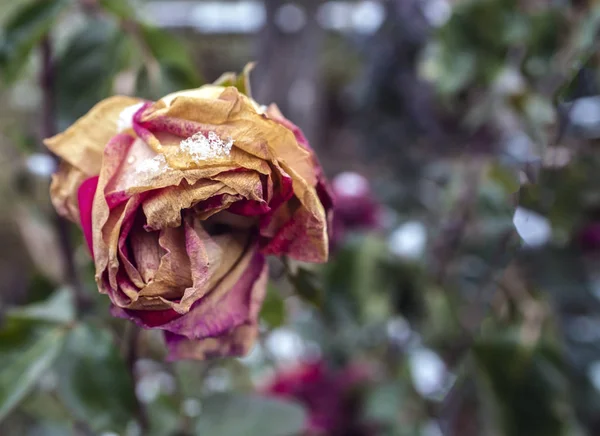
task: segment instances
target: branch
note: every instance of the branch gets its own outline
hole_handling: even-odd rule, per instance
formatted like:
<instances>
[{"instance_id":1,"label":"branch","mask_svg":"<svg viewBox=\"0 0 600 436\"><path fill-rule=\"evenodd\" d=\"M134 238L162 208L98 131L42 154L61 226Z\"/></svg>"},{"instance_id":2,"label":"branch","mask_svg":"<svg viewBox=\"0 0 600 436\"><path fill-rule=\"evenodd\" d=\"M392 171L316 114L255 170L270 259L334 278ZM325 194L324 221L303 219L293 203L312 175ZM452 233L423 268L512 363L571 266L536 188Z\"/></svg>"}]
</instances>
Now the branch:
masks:
<instances>
[{"instance_id":1,"label":"branch","mask_svg":"<svg viewBox=\"0 0 600 436\"><path fill-rule=\"evenodd\" d=\"M47 138L56 135L55 107L56 109L55 88L55 72L53 59L52 46L50 38L47 34L43 39L41 43L42 66L39 80L43 95L42 104L42 137ZM64 275L65 280L71 287L75 295L75 299L79 310L87 306L88 300L85 296L78 274L76 265L74 260L69 222L54 213L53 222L58 236L61 254L63 259ZM49 151L47 151L57 163L60 160Z\"/></svg>"},{"instance_id":2,"label":"branch","mask_svg":"<svg viewBox=\"0 0 600 436\"><path fill-rule=\"evenodd\" d=\"M127 368L133 382L134 388L137 384L137 380L135 372L135 365L138 359L138 348L140 336L140 328L132 323L130 323L127 328L129 328L127 332L128 336L126 343L126 355L125 357ZM134 389L135 406L136 412L136 417L140 426L142 434L147 434L150 427L148 417L144 406L137 396L137 390Z\"/></svg>"}]
</instances>

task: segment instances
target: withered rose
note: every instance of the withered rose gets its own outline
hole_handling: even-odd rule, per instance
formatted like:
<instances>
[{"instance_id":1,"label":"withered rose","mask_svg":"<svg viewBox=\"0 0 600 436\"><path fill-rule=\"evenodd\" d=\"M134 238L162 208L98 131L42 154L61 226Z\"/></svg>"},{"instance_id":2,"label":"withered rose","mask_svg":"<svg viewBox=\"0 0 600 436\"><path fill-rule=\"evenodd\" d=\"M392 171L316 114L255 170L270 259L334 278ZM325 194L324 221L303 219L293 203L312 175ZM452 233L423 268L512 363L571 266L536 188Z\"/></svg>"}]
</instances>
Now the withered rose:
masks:
<instances>
[{"instance_id":1,"label":"withered rose","mask_svg":"<svg viewBox=\"0 0 600 436\"><path fill-rule=\"evenodd\" d=\"M63 161L51 185L52 200L59 213L80 224L94 259L98 289L110 297L114 315L130 319L142 327L164 329L170 359L193 358L245 354L257 335L257 317L265 293L267 278L266 254L287 255L300 261L325 262L328 256L328 224L330 220L331 200L318 162L299 129L283 117L276 107L262 108L244 93L243 79L228 74L215 84L167 95L155 103L122 96L105 99L64 132L44 142Z\"/></svg>"}]
</instances>

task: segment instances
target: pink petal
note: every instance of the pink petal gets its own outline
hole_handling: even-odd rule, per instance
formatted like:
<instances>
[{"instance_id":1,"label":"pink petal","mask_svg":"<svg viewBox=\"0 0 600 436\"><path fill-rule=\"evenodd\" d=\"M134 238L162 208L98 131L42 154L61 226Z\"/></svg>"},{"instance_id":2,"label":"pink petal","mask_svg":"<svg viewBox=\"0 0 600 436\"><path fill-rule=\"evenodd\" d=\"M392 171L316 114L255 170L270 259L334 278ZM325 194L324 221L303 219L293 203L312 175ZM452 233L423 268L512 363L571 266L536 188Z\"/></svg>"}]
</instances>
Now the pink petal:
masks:
<instances>
[{"instance_id":1,"label":"pink petal","mask_svg":"<svg viewBox=\"0 0 600 436\"><path fill-rule=\"evenodd\" d=\"M99 177L95 176L87 179L81 184L78 190L78 202L80 214L80 220L85 239L93 259L94 254L93 249L92 220L92 210L93 202L98 183Z\"/></svg>"},{"instance_id":2,"label":"pink petal","mask_svg":"<svg viewBox=\"0 0 600 436\"><path fill-rule=\"evenodd\" d=\"M268 276L267 265L263 256L255 251L247 267L233 287L225 292L221 298L216 298L215 289L194 304L187 314L181 316L172 310L158 311L143 311L127 310L116 307L111 308L113 316L129 319L144 328L157 328L165 330L165 336L169 350L169 360L193 358L203 358L226 355L239 355L245 353L252 343L256 334L258 316L265 293Z\"/></svg>"}]
</instances>

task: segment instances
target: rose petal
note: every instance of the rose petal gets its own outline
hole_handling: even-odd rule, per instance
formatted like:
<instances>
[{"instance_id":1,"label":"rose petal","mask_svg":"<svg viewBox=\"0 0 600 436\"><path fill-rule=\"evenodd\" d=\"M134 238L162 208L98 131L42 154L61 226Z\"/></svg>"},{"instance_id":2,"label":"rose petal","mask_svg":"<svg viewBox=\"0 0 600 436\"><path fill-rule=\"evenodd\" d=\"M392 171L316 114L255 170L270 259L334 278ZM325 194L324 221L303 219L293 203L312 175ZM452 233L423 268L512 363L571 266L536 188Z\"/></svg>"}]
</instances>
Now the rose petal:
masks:
<instances>
[{"instance_id":1,"label":"rose petal","mask_svg":"<svg viewBox=\"0 0 600 436\"><path fill-rule=\"evenodd\" d=\"M93 201L98 184L98 176L89 178L82 183L78 190L78 203L80 219L80 222L84 236L92 257L94 257L93 250L92 219L92 213Z\"/></svg>"},{"instance_id":2,"label":"rose petal","mask_svg":"<svg viewBox=\"0 0 600 436\"><path fill-rule=\"evenodd\" d=\"M267 265L263 256L251 248L238 263L234 271L226 276L216 289L212 290L207 296L197 301L187 314L177 317L174 312L166 311L151 315L146 311L124 310L117 308L112 309L114 315L127 318L146 328L159 328L169 332L168 339L172 358L198 358L202 355L218 353L233 354L248 349L256 334L256 325L260 307L265 295L268 276ZM161 319L169 320L162 324L156 322ZM233 330L239 327L245 327L236 332Z\"/></svg>"},{"instance_id":3,"label":"rose petal","mask_svg":"<svg viewBox=\"0 0 600 436\"><path fill-rule=\"evenodd\" d=\"M106 146L104 151L102 171L99 176L98 185L94 198L92 210L92 229L95 265L96 265L96 280L100 290L111 295L111 292L117 289L115 273L119 265L117 254L120 225L122 221L126 203L122 203L111 211L106 200L104 190L122 163L123 159L134 140L131 135L121 134L114 137ZM109 263L113 272L105 277Z\"/></svg>"},{"instance_id":4,"label":"rose petal","mask_svg":"<svg viewBox=\"0 0 600 436\"><path fill-rule=\"evenodd\" d=\"M131 320L141 327L146 328L154 328L170 322L182 316L182 315L171 309L166 310L148 311L139 311L125 309L115 306L111 306L111 314L115 317Z\"/></svg>"},{"instance_id":5,"label":"rose petal","mask_svg":"<svg viewBox=\"0 0 600 436\"><path fill-rule=\"evenodd\" d=\"M245 324L235 328L219 337L207 338L200 340L191 340L183 336L175 334L169 332L165 332L165 339L169 353L167 357L167 361L175 361L189 359L200 360L231 356L244 356L249 352L256 339L258 332L257 326L252 324Z\"/></svg>"},{"instance_id":6,"label":"rose petal","mask_svg":"<svg viewBox=\"0 0 600 436\"><path fill-rule=\"evenodd\" d=\"M50 189L50 196L54 207L59 215L68 219L75 223L80 223L80 213L78 205L78 190L83 181L90 177L87 174L80 170L65 162L61 162L57 172L53 174Z\"/></svg>"},{"instance_id":7,"label":"rose petal","mask_svg":"<svg viewBox=\"0 0 600 436\"><path fill-rule=\"evenodd\" d=\"M180 313L187 313L193 305L201 300L210 290L213 298L219 294L219 288L214 289L221 280L233 273L234 269L247 254L249 246L249 236L247 232L233 231L211 237L205 229L205 223L197 219L190 219L191 223L185 222L186 250L190 260L192 273L193 285L185 290L180 302L172 304L172 308Z\"/></svg>"},{"instance_id":8,"label":"rose petal","mask_svg":"<svg viewBox=\"0 0 600 436\"><path fill-rule=\"evenodd\" d=\"M51 138L44 140L44 144L54 153L73 166L91 176L95 176L100 173L103 151L108 142L118 133L118 121L119 115L124 109L142 101L136 98L121 96L115 96L102 101L96 105L86 114L65 131Z\"/></svg>"},{"instance_id":9,"label":"rose petal","mask_svg":"<svg viewBox=\"0 0 600 436\"><path fill-rule=\"evenodd\" d=\"M301 261L318 263L327 261L328 256L328 238L326 234L326 226L323 220L320 220L303 208L298 208L291 218L287 222L277 233L273 238L262 241L262 250L263 254L282 255L286 254L293 258Z\"/></svg>"},{"instance_id":10,"label":"rose petal","mask_svg":"<svg viewBox=\"0 0 600 436\"><path fill-rule=\"evenodd\" d=\"M235 194L234 190L225 186L221 183L217 181L207 180L201 180L192 186L189 186L185 181L180 185L162 189L150 199L144 203L143 208L147 221L148 228L155 230L171 227L177 227L181 225L181 211L190 208L202 200L215 196L225 194Z\"/></svg>"},{"instance_id":11,"label":"rose petal","mask_svg":"<svg viewBox=\"0 0 600 436\"><path fill-rule=\"evenodd\" d=\"M144 220L141 214L138 214L129 237L129 241L137 269L141 275L143 280L146 284L152 281L157 273L163 252L159 244L159 232L153 232L144 230Z\"/></svg>"},{"instance_id":12,"label":"rose petal","mask_svg":"<svg viewBox=\"0 0 600 436\"><path fill-rule=\"evenodd\" d=\"M189 256L185 249L185 232L183 227L169 228L161 230L158 242L164 253L160 260L159 266L152 281L140 291L140 296L145 297L157 297L161 296L174 301L182 296L186 288L192 286L192 276Z\"/></svg>"},{"instance_id":13,"label":"rose petal","mask_svg":"<svg viewBox=\"0 0 600 436\"><path fill-rule=\"evenodd\" d=\"M187 315L171 323L174 324L187 319L183 325L189 326L173 334L174 329L169 329L165 335L169 352L169 360L194 359L247 354L257 335L257 320L260 308L266 292L266 284L268 279L267 266L261 254L255 254L251 263L237 283L233 286L222 300L199 313L193 310ZM190 320L194 323L190 328Z\"/></svg>"}]
</instances>

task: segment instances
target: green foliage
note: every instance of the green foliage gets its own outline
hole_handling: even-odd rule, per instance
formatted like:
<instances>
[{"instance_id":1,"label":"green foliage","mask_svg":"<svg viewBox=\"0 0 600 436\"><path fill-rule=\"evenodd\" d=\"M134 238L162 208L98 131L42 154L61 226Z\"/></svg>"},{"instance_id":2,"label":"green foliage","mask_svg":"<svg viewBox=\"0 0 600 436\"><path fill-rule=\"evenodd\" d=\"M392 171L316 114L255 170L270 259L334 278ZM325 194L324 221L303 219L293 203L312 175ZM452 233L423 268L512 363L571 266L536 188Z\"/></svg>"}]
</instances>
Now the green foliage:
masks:
<instances>
[{"instance_id":1,"label":"green foliage","mask_svg":"<svg viewBox=\"0 0 600 436\"><path fill-rule=\"evenodd\" d=\"M47 302L24 307L8 313L0 331L0 359L2 363L0 370L0 420L4 419L26 396L59 356L66 338L68 324L72 321L72 305L68 291L63 290L51 297Z\"/></svg>"},{"instance_id":2,"label":"green foliage","mask_svg":"<svg viewBox=\"0 0 600 436\"><path fill-rule=\"evenodd\" d=\"M337 261L327 265L324 272L325 284L330 305L330 316L339 308L340 300L353 303L348 309L353 317L362 321L369 319L383 319L389 315L390 301L390 292L393 281L385 268L385 263L388 255L385 241L373 235L357 235L344 246L339 248L337 255Z\"/></svg>"},{"instance_id":3,"label":"green foliage","mask_svg":"<svg viewBox=\"0 0 600 436\"><path fill-rule=\"evenodd\" d=\"M249 63L244 69L242 73L238 75L234 73L225 73L218 79L214 83L221 86L232 86L238 89L238 91L252 98L250 80L250 73L254 67L254 63Z\"/></svg>"},{"instance_id":4,"label":"green foliage","mask_svg":"<svg viewBox=\"0 0 600 436\"><path fill-rule=\"evenodd\" d=\"M582 216L589 209L595 208L597 203L596 197L598 177L598 173L595 166L598 162L591 156L571 162L568 166L560 168L543 168L538 175L538 182L534 184L528 184L521 187L519 195L519 202L521 206L537 212L548 218L556 228L568 233L581 223Z\"/></svg>"},{"instance_id":5,"label":"green foliage","mask_svg":"<svg viewBox=\"0 0 600 436\"><path fill-rule=\"evenodd\" d=\"M525 57L523 64L527 73L534 78L548 73L552 60L552 56L560 47L559 29L565 29L566 20L562 11L558 8L548 8L526 13L515 0L469 0L456 6L450 19L439 31L437 38L436 58L438 63L436 69L439 79L439 90L446 94L455 94L474 84L489 86L505 65L511 50L522 49Z\"/></svg>"},{"instance_id":6,"label":"green foliage","mask_svg":"<svg viewBox=\"0 0 600 436\"><path fill-rule=\"evenodd\" d=\"M324 291L318 274L313 271L300 267L294 272L288 271L288 278L294 288L296 293L305 301L317 307L322 306Z\"/></svg>"},{"instance_id":7,"label":"green foliage","mask_svg":"<svg viewBox=\"0 0 600 436\"><path fill-rule=\"evenodd\" d=\"M131 53L134 49L131 37L123 32L117 23L108 19L100 17L86 19L86 21L70 40L68 45L58 58L56 62L56 80L58 109L60 117L60 127L65 128L88 111L96 103L112 94L115 75L127 66L131 58Z\"/></svg>"},{"instance_id":8,"label":"green foliage","mask_svg":"<svg viewBox=\"0 0 600 436\"><path fill-rule=\"evenodd\" d=\"M81 324L72 330L67 339L65 349L58 364L59 379L58 394L66 406L77 419L83 421L94 431L113 431L122 432L135 414L136 405L133 381L127 368L116 347L110 332L90 324Z\"/></svg>"},{"instance_id":9,"label":"green foliage","mask_svg":"<svg viewBox=\"0 0 600 436\"><path fill-rule=\"evenodd\" d=\"M147 61L138 72L136 94L143 97L157 99L168 93L183 89L196 87L201 84L201 80L188 51L180 39L156 27L139 23L139 33L141 48L153 57L156 61Z\"/></svg>"},{"instance_id":10,"label":"green foliage","mask_svg":"<svg viewBox=\"0 0 600 436\"><path fill-rule=\"evenodd\" d=\"M130 4L129 0L99 0L99 5L103 8L116 16L121 19L131 19L135 18L136 13L134 8Z\"/></svg>"},{"instance_id":11,"label":"green foliage","mask_svg":"<svg viewBox=\"0 0 600 436\"><path fill-rule=\"evenodd\" d=\"M239 436L286 436L298 434L303 430L306 418L303 408L296 404L282 400L276 400L255 395L229 394L216 394L203 399L203 410L195 428L196 434Z\"/></svg>"},{"instance_id":12,"label":"green foliage","mask_svg":"<svg viewBox=\"0 0 600 436\"><path fill-rule=\"evenodd\" d=\"M260 318L266 322L272 329L280 326L285 322L286 313L285 312L285 302L277 288L271 283L268 284L266 296L260 314Z\"/></svg>"},{"instance_id":13,"label":"green foliage","mask_svg":"<svg viewBox=\"0 0 600 436\"><path fill-rule=\"evenodd\" d=\"M59 16L71 2L67 0L33 0L26 3L16 10L4 25L3 31L0 37L0 71L4 80L9 83L16 80L29 59L30 53L41 40L47 35Z\"/></svg>"},{"instance_id":14,"label":"green foliage","mask_svg":"<svg viewBox=\"0 0 600 436\"><path fill-rule=\"evenodd\" d=\"M570 434L568 383L564 365L555 344L544 341L528 344L527 336L531 327L523 325L521 330L507 331L492 337L483 337L473 348L473 354L483 376L491 389L497 414L498 424L506 436L555 436Z\"/></svg>"},{"instance_id":15,"label":"green foliage","mask_svg":"<svg viewBox=\"0 0 600 436\"><path fill-rule=\"evenodd\" d=\"M387 383L373 386L370 390L365 400L364 411L365 418L370 421L381 423L394 427L397 425L400 417L400 412L407 403L407 387L401 382L395 383Z\"/></svg>"}]
</instances>

